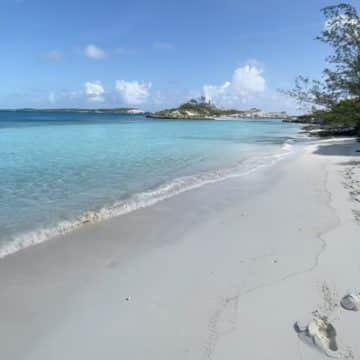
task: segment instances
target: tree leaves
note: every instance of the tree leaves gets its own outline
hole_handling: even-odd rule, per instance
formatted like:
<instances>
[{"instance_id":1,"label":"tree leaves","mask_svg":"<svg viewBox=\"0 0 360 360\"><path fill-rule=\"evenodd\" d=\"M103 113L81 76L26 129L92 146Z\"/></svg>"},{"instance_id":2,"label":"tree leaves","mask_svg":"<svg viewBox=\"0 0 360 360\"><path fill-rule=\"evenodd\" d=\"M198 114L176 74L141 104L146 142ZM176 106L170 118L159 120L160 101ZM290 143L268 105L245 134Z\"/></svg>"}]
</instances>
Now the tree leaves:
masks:
<instances>
[{"instance_id":1,"label":"tree leaves","mask_svg":"<svg viewBox=\"0 0 360 360\"><path fill-rule=\"evenodd\" d=\"M336 122L346 124L350 123L359 128L360 128L360 19L355 8L351 5L342 3L334 6L329 6L322 9L325 19L325 25L323 31L316 39L332 47L333 52L326 60L329 66L324 69L320 80L310 80L302 76L297 77L294 89L285 91L285 93L296 99L300 104L310 104L314 106L313 110L317 116L328 122Z\"/></svg>"}]
</instances>

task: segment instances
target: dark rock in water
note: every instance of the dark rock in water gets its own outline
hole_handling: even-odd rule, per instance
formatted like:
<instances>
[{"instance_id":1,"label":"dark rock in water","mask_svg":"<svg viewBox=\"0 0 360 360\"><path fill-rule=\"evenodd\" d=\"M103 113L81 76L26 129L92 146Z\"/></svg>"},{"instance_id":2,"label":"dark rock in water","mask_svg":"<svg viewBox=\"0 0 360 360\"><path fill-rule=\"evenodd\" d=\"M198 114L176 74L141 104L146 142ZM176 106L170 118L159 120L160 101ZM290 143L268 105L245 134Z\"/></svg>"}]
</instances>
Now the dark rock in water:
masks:
<instances>
[{"instance_id":1,"label":"dark rock in water","mask_svg":"<svg viewBox=\"0 0 360 360\"><path fill-rule=\"evenodd\" d=\"M309 134L311 136L315 136L323 138L328 137L353 137L357 135L357 130L354 128L320 128L314 132L313 133L310 129Z\"/></svg>"}]
</instances>

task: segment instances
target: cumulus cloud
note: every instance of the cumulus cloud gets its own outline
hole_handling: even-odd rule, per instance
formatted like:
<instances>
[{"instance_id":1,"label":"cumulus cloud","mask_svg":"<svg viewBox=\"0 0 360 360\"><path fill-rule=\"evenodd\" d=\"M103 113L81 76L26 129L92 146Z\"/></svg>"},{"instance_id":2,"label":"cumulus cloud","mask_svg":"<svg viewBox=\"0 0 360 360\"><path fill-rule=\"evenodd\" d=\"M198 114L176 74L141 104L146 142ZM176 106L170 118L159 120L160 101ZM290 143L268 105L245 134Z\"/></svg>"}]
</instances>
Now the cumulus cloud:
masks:
<instances>
[{"instance_id":1,"label":"cumulus cloud","mask_svg":"<svg viewBox=\"0 0 360 360\"><path fill-rule=\"evenodd\" d=\"M133 81L117 80L115 86L116 90L121 96L126 104L131 105L138 105L142 104L146 102L150 95L150 90L152 86L152 83L139 82L135 80Z\"/></svg>"},{"instance_id":2,"label":"cumulus cloud","mask_svg":"<svg viewBox=\"0 0 360 360\"><path fill-rule=\"evenodd\" d=\"M105 101L104 96L103 96L105 92L103 87L100 81L96 81L94 82L86 82L84 86L85 86L85 93L88 98L89 101L94 102L103 102Z\"/></svg>"},{"instance_id":3,"label":"cumulus cloud","mask_svg":"<svg viewBox=\"0 0 360 360\"><path fill-rule=\"evenodd\" d=\"M231 81L227 81L222 85L203 85L203 94L207 100L224 106L231 105L241 102L248 97L258 94L264 93L266 89L266 82L263 76L263 71L260 66L255 64L248 64L238 68L233 73Z\"/></svg>"},{"instance_id":4,"label":"cumulus cloud","mask_svg":"<svg viewBox=\"0 0 360 360\"><path fill-rule=\"evenodd\" d=\"M63 59L63 55L61 51L57 49L56 49L49 51L46 55L46 59L53 62L59 62Z\"/></svg>"},{"instance_id":5,"label":"cumulus cloud","mask_svg":"<svg viewBox=\"0 0 360 360\"><path fill-rule=\"evenodd\" d=\"M215 85L204 85L203 88L203 94L205 97L207 101L209 101L213 102L228 96L230 91L231 85L232 85L230 81L226 81L224 84L219 86Z\"/></svg>"},{"instance_id":6,"label":"cumulus cloud","mask_svg":"<svg viewBox=\"0 0 360 360\"><path fill-rule=\"evenodd\" d=\"M265 91L265 80L262 74L262 70L254 66L248 65L244 65L246 66L236 69L233 75L232 84L233 90L234 88L235 93L241 96L246 96L247 94L262 93Z\"/></svg>"},{"instance_id":7,"label":"cumulus cloud","mask_svg":"<svg viewBox=\"0 0 360 360\"><path fill-rule=\"evenodd\" d=\"M92 44L88 45L87 45L84 50L84 55L91 59L100 60L107 58L108 55L106 51Z\"/></svg>"}]
</instances>

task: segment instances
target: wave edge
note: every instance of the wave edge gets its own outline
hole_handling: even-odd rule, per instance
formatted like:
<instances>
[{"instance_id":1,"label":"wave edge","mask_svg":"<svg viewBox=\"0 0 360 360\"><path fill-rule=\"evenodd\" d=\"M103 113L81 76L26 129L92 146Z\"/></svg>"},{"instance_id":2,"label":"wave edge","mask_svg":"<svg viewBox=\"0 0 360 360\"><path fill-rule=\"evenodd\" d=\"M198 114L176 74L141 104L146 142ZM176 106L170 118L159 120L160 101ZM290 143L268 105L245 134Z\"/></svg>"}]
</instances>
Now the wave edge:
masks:
<instances>
[{"instance_id":1,"label":"wave edge","mask_svg":"<svg viewBox=\"0 0 360 360\"><path fill-rule=\"evenodd\" d=\"M195 175L180 177L165 183L151 190L135 194L124 200L118 201L111 205L100 209L96 211L88 211L72 221L62 221L52 227L39 229L32 231L19 234L15 236L5 243L0 249L0 258L13 254L28 247L42 243L53 238L67 234L87 224L94 224L141 209L152 206L160 202L185 192L201 187L205 185L222 181L227 179L245 176L261 168L271 166L293 152L293 144L296 139L289 139L283 145L278 153L264 156L256 161L252 160L248 165L245 161L232 168L212 171Z\"/></svg>"}]
</instances>

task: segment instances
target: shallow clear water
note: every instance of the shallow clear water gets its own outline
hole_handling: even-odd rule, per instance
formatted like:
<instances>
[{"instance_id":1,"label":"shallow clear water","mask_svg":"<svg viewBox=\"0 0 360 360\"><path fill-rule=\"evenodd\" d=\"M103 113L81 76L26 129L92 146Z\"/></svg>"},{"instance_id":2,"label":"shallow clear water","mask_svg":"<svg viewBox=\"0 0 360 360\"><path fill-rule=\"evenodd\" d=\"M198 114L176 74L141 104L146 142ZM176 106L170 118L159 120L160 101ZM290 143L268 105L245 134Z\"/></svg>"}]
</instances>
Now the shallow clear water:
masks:
<instances>
[{"instance_id":1,"label":"shallow clear water","mask_svg":"<svg viewBox=\"0 0 360 360\"><path fill-rule=\"evenodd\" d=\"M185 190L252 170L259 166L270 164L286 151L284 144L298 132L298 126L291 124L285 124L278 120L198 121L150 120L141 116L109 114L21 112L0 112L0 256L73 229L88 221L96 221L146 206Z\"/></svg>"}]
</instances>

